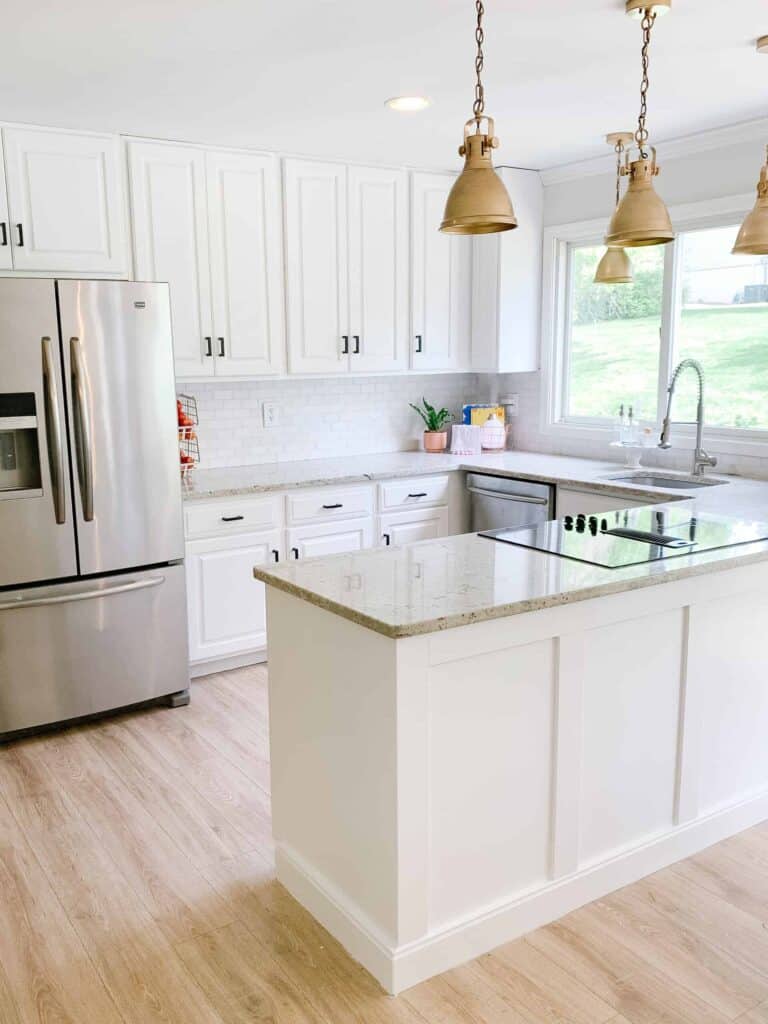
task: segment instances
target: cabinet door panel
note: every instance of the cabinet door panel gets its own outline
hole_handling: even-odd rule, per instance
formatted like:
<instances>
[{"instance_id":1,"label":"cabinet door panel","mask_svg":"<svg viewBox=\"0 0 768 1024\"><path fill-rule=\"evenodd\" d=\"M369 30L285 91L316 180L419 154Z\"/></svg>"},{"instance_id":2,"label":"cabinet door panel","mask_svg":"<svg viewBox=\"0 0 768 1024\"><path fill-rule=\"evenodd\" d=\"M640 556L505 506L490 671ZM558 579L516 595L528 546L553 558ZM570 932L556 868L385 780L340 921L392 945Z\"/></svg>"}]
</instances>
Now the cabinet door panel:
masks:
<instances>
[{"instance_id":1,"label":"cabinet door panel","mask_svg":"<svg viewBox=\"0 0 768 1024\"><path fill-rule=\"evenodd\" d=\"M633 507L654 504L652 500L639 500L617 495L610 495L603 493L558 487L556 497L556 513L558 518L562 518L566 515L576 516L580 514L589 515L615 511Z\"/></svg>"},{"instance_id":2,"label":"cabinet door panel","mask_svg":"<svg viewBox=\"0 0 768 1024\"><path fill-rule=\"evenodd\" d=\"M3 131L9 205L12 224L13 269L58 272L125 274L129 270L125 240L123 180L120 169L120 145L117 137L10 128Z\"/></svg>"},{"instance_id":3,"label":"cabinet door panel","mask_svg":"<svg viewBox=\"0 0 768 1024\"><path fill-rule=\"evenodd\" d=\"M380 516L380 543L384 545L388 543L393 546L411 543L418 541L436 539L446 534L447 516L445 509L422 509Z\"/></svg>"},{"instance_id":4,"label":"cabinet door panel","mask_svg":"<svg viewBox=\"0 0 768 1024\"><path fill-rule=\"evenodd\" d=\"M206 154L215 338L216 371L220 376L277 374L283 367L284 330L281 190L279 160L276 156L213 152Z\"/></svg>"},{"instance_id":5,"label":"cabinet door panel","mask_svg":"<svg viewBox=\"0 0 768 1024\"><path fill-rule=\"evenodd\" d=\"M4 162L0 152L0 270L11 270L13 266L11 240L11 228L7 198L6 179L5 175Z\"/></svg>"},{"instance_id":6,"label":"cabinet door panel","mask_svg":"<svg viewBox=\"0 0 768 1024\"><path fill-rule=\"evenodd\" d=\"M175 363L177 376L183 378L214 375L212 316L210 286L204 153L196 148L143 142L130 144L129 153L135 253L135 272L137 280L168 281L170 288Z\"/></svg>"},{"instance_id":7,"label":"cabinet door panel","mask_svg":"<svg viewBox=\"0 0 768 1024\"><path fill-rule=\"evenodd\" d=\"M297 552L300 559L309 557L357 551L371 546L373 539L373 524L370 518L295 528L287 530L287 558L295 558Z\"/></svg>"},{"instance_id":8,"label":"cabinet door panel","mask_svg":"<svg viewBox=\"0 0 768 1024\"><path fill-rule=\"evenodd\" d=\"M274 551L279 551L281 534L275 531L196 541L187 544L188 609L189 617L190 657L192 662L244 653L266 646L265 586L253 578L252 571L255 565L274 561Z\"/></svg>"},{"instance_id":9,"label":"cabinet door panel","mask_svg":"<svg viewBox=\"0 0 768 1024\"><path fill-rule=\"evenodd\" d=\"M407 364L408 310L408 244L407 173L402 171L352 166L348 170L349 235L350 328L353 336L350 365L353 371L381 371L406 368Z\"/></svg>"},{"instance_id":10,"label":"cabinet door panel","mask_svg":"<svg viewBox=\"0 0 768 1024\"><path fill-rule=\"evenodd\" d=\"M454 179L450 175L415 173L412 179L412 302L413 312L412 365L414 369L458 369L469 365L471 324L472 239L468 236L445 235L439 231L446 200Z\"/></svg>"},{"instance_id":11,"label":"cabinet door panel","mask_svg":"<svg viewBox=\"0 0 768 1024\"><path fill-rule=\"evenodd\" d=\"M348 335L346 169L343 165L289 159L285 161L285 196L288 335L289 369L298 373L340 373L349 370L349 357L343 350L342 335Z\"/></svg>"}]
</instances>

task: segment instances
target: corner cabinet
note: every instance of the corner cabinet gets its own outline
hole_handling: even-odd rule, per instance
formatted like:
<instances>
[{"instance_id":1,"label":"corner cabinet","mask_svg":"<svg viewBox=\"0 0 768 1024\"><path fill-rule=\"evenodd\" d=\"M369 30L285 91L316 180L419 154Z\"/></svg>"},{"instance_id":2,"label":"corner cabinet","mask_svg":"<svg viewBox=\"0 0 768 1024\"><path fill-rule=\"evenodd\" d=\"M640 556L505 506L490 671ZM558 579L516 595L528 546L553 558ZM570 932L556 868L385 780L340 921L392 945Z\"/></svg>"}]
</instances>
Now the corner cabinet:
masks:
<instances>
[{"instance_id":1,"label":"corner cabinet","mask_svg":"<svg viewBox=\"0 0 768 1024\"><path fill-rule=\"evenodd\" d=\"M285 162L285 207L288 331L288 364L293 373L389 372L407 368L408 290L408 228L407 173L403 170L361 167L288 158Z\"/></svg>"},{"instance_id":2,"label":"corner cabinet","mask_svg":"<svg viewBox=\"0 0 768 1024\"><path fill-rule=\"evenodd\" d=\"M170 283L176 371L178 378L255 376L279 373L283 368L283 317L281 195L278 157L267 155L203 149L162 143L130 142L129 159L135 254L135 278Z\"/></svg>"},{"instance_id":3,"label":"corner cabinet","mask_svg":"<svg viewBox=\"0 0 768 1024\"><path fill-rule=\"evenodd\" d=\"M28 272L115 276L128 276L129 264L125 225L126 204L119 137L109 135L87 134L21 127L4 127L2 131L5 171L5 185L0 174L0 269Z\"/></svg>"},{"instance_id":4,"label":"corner cabinet","mask_svg":"<svg viewBox=\"0 0 768 1024\"><path fill-rule=\"evenodd\" d=\"M411 365L414 370L448 370L469 369L470 361L473 240L470 236L448 235L439 231L447 198L455 179L455 175L417 172L412 174L412 346Z\"/></svg>"},{"instance_id":5,"label":"corner cabinet","mask_svg":"<svg viewBox=\"0 0 768 1024\"><path fill-rule=\"evenodd\" d=\"M472 366L473 370L497 373L533 372L539 368L540 352L541 290L543 234L543 185L538 171L511 168L498 168L498 172L511 197L519 225L511 231L474 237L472 287Z\"/></svg>"}]
</instances>

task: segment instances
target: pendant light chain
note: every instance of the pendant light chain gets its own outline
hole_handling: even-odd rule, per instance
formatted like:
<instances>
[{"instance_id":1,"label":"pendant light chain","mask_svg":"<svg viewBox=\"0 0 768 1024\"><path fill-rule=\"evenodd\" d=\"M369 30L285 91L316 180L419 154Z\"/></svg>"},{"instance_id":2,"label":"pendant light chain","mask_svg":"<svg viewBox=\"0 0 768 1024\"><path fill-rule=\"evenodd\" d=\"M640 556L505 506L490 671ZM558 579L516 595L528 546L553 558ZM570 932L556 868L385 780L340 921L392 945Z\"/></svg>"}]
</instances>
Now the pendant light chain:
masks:
<instances>
[{"instance_id":1,"label":"pendant light chain","mask_svg":"<svg viewBox=\"0 0 768 1024\"><path fill-rule=\"evenodd\" d=\"M621 198L621 179L622 157L624 146L621 140L618 140L615 146L615 150L617 158L616 163L616 200L615 204L617 208Z\"/></svg>"},{"instance_id":2,"label":"pendant light chain","mask_svg":"<svg viewBox=\"0 0 768 1024\"><path fill-rule=\"evenodd\" d=\"M477 53L475 61L476 80L473 110L475 120L479 123L484 111L484 89L481 77L484 64L484 56L483 52L484 34L482 23L484 8L482 0L476 0L477 24L475 35L477 46Z\"/></svg>"},{"instance_id":3,"label":"pendant light chain","mask_svg":"<svg viewBox=\"0 0 768 1024\"><path fill-rule=\"evenodd\" d=\"M643 34L642 59L642 79L640 93L641 99L637 130L635 134L635 138L640 154L644 160L647 156L646 144L650 135L646 128L647 106L647 95L649 87L649 49L651 37L651 32L657 16L651 9L645 8L641 24Z\"/></svg>"}]
</instances>

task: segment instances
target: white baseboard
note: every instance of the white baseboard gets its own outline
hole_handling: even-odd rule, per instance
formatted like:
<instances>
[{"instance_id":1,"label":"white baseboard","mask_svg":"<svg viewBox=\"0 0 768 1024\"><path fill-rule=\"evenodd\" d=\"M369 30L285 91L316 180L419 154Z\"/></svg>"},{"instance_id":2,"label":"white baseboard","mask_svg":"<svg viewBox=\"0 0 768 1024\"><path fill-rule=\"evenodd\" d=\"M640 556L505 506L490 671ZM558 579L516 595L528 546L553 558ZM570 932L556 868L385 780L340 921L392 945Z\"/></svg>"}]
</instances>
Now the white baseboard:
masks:
<instances>
[{"instance_id":1,"label":"white baseboard","mask_svg":"<svg viewBox=\"0 0 768 1024\"><path fill-rule=\"evenodd\" d=\"M196 678L233 669L266 662L267 658L266 648L254 651L222 658L190 663L190 678Z\"/></svg>"},{"instance_id":2,"label":"white baseboard","mask_svg":"<svg viewBox=\"0 0 768 1024\"><path fill-rule=\"evenodd\" d=\"M276 855L277 878L291 894L373 975L386 991L393 995L515 939L570 912L768 818L768 791L738 804L722 809L617 855L501 905L485 909L408 945L393 947L366 922L360 910L324 880L305 860L285 843L277 843Z\"/></svg>"}]
</instances>

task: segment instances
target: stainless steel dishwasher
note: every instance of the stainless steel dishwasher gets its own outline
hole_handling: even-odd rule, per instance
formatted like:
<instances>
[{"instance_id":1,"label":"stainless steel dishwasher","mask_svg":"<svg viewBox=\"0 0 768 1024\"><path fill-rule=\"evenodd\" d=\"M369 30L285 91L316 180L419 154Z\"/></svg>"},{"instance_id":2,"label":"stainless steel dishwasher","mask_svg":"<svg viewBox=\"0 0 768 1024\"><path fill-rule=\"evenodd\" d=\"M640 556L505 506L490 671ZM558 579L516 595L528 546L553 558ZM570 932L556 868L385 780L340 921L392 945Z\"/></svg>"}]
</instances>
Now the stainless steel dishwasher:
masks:
<instances>
[{"instance_id":1,"label":"stainless steel dishwasher","mask_svg":"<svg viewBox=\"0 0 768 1024\"><path fill-rule=\"evenodd\" d=\"M471 532L489 529L523 527L547 521L554 516L554 488L550 485L484 474L469 473L467 477L467 487L471 500Z\"/></svg>"}]
</instances>

